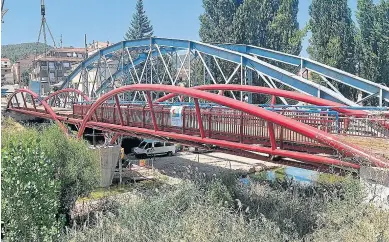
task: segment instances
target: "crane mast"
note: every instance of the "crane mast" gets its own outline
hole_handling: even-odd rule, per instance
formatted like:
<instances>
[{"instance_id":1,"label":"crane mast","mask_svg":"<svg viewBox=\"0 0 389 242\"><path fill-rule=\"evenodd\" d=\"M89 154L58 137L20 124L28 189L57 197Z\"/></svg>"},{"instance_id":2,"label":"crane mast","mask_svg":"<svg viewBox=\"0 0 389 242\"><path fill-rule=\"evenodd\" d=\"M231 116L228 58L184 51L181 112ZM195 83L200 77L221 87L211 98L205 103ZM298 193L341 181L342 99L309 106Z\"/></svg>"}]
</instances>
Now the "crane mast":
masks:
<instances>
[{"instance_id":1,"label":"crane mast","mask_svg":"<svg viewBox=\"0 0 389 242\"><path fill-rule=\"evenodd\" d=\"M4 9L4 4L5 0L2 0L1 11L1 23L4 23L4 19L3 21L4 16L8 11L8 9Z\"/></svg>"}]
</instances>

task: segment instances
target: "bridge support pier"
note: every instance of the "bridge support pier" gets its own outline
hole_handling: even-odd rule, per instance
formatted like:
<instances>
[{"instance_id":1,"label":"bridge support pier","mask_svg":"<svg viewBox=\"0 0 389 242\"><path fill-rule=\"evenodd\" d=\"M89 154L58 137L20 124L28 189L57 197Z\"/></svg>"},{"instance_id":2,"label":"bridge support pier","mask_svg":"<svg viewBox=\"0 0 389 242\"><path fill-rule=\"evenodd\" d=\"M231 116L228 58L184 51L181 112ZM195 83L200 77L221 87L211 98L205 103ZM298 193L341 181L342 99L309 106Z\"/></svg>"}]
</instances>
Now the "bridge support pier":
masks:
<instances>
[{"instance_id":1,"label":"bridge support pier","mask_svg":"<svg viewBox=\"0 0 389 242\"><path fill-rule=\"evenodd\" d=\"M362 167L361 165L360 172L360 178L366 180L385 186L389 188L389 170L388 168L368 167Z\"/></svg>"},{"instance_id":2,"label":"bridge support pier","mask_svg":"<svg viewBox=\"0 0 389 242\"><path fill-rule=\"evenodd\" d=\"M360 179L365 188L367 193L366 202L371 202L376 205L384 208L389 209L389 168L367 167L360 167Z\"/></svg>"},{"instance_id":3,"label":"bridge support pier","mask_svg":"<svg viewBox=\"0 0 389 242\"><path fill-rule=\"evenodd\" d=\"M118 145L114 146L105 146L89 147L92 149L97 151L100 161L101 176L100 185L102 187L108 187L112 184L112 180L113 178L116 165L119 159L120 151L121 146Z\"/></svg>"}]
</instances>

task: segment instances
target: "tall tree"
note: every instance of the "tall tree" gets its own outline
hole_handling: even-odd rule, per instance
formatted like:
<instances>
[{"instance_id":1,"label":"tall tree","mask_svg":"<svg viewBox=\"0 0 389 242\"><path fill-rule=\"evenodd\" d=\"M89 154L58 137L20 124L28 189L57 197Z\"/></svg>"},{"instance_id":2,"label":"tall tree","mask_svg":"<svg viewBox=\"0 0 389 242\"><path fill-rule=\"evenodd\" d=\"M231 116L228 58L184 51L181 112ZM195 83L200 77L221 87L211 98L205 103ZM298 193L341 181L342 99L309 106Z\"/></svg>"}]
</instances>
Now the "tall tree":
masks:
<instances>
[{"instance_id":1,"label":"tall tree","mask_svg":"<svg viewBox=\"0 0 389 242\"><path fill-rule=\"evenodd\" d=\"M299 29L299 24L297 19L299 0L281 0L279 8L276 14L269 27L269 31L271 36L271 40L268 44L270 48L276 50L296 55L300 54L302 47L301 43L302 39L305 34L305 31Z\"/></svg>"},{"instance_id":2,"label":"tall tree","mask_svg":"<svg viewBox=\"0 0 389 242\"><path fill-rule=\"evenodd\" d=\"M293 54L299 54L301 50L301 40L303 36L297 21L298 5L299 0L203 0L203 5L205 10L204 14L200 16L201 23L200 34L202 41L211 42L228 42L242 44L248 44L287 52ZM223 82L223 77L215 63L210 59L209 64L213 76L216 82ZM226 76L234 71L235 65L221 62L220 66ZM232 79L232 83L240 84L241 82L239 73ZM256 80L252 80L254 84L257 85Z\"/></svg>"},{"instance_id":3,"label":"tall tree","mask_svg":"<svg viewBox=\"0 0 389 242\"><path fill-rule=\"evenodd\" d=\"M389 6L389 0L381 0L376 6L372 0L358 0L358 5L357 18L360 29L359 35L361 51L360 60L360 75L372 81L389 85Z\"/></svg>"},{"instance_id":4,"label":"tall tree","mask_svg":"<svg viewBox=\"0 0 389 242\"><path fill-rule=\"evenodd\" d=\"M238 9L234 19L234 34L235 42L237 43L254 45L267 48L270 48L271 39L270 28L271 23L276 15L280 2L279 0L274 1L272 0L246 0Z\"/></svg>"},{"instance_id":5,"label":"tall tree","mask_svg":"<svg viewBox=\"0 0 389 242\"><path fill-rule=\"evenodd\" d=\"M153 36L153 28L144 10L143 4L143 0L138 0L136 6L136 11L133 15L132 22L131 20L131 25L126 33L124 38L127 40L138 39L149 37Z\"/></svg>"},{"instance_id":6,"label":"tall tree","mask_svg":"<svg viewBox=\"0 0 389 242\"><path fill-rule=\"evenodd\" d=\"M334 0L330 1L326 0L313 0L309 10L310 17L309 24L309 28L312 33L312 37L309 41L308 53L313 59L334 67L354 74L356 69L355 50L355 34L356 32L354 24L351 18L351 11L347 4L347 0Z\"/></svg>"},{"instance_id":7,"label":"tall tree","mask_svg":"<svg viewBox=\"0 0 389 242\"><path fill-rule=\"evenodd\" d=\"M236 0L203 0L204 13L200 15L200 28L199 33L200 37L203 42L219 42L224 43L229 42L233 42L233 27L232 25L235 14L238 7L242 1Z\"/></svg>"}]
</instances>

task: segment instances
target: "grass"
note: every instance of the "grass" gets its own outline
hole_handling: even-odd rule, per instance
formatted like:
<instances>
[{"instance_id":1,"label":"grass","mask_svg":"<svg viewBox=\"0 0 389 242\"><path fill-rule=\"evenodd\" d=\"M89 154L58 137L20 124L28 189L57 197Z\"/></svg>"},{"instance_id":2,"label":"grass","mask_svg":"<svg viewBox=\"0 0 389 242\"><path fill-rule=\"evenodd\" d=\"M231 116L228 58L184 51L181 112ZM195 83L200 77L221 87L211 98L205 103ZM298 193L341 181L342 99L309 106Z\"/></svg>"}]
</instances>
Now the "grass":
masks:
<instances>
[{"instance_id":1,"label":"grass","mask_svg":"<svg viewBox=\"0 0 389 242\"><path fill-rule=\"evenodd\" d=\"M115 184L109 187L105 188L97 188L92 191L87 197L81 197L77 199L77 203L92 201L110 197L121 194L126 193L137 191L145 191L157 188L169 183L167 176L159 174L156 180L145 180L141 182L126 184Z\"/></svg>"},{"instance_id":2,"label":"grass","mask_svg":"<svg viewBox=\"0 0 389 242\"><path fill-rule=\"evenodd\" d=\"M125 196L122 201L115 198L116 205L110 210L100 213L92 223L85 223L81 226L69 229L63 237L63 241L389 241L389 231L386 227L389 223L389 213L378 209L368 204L362 203L364 193L357 180L348 177L342 180L323 179L323 183L309 186L302 186L286 180L272 183L262 183L252 182L251 186L243 187L237 183L236 177L226 176L205 180L185 181L177 185L167 185L155 186L149 184L140 189L133 189L130 193L140 195L129 198ZM141 190L148 190L148 193L142 193Z\"/></svg>"},{"instance_id":3,"label":"grass","mask_svg":"<svg viewBox=\"0 0 389 242\"><path fill-rule=\"evenodd\" d=\"M96 200L112 196L130 191L131 190L129 186L124 186L126 185L121 186L117 185L118 186L112 186L108 188L97 188L92 191L87 197L82 197L78 199L76 203L81 202L85 202L89 201Z\"/></svg>"}]
</instances>

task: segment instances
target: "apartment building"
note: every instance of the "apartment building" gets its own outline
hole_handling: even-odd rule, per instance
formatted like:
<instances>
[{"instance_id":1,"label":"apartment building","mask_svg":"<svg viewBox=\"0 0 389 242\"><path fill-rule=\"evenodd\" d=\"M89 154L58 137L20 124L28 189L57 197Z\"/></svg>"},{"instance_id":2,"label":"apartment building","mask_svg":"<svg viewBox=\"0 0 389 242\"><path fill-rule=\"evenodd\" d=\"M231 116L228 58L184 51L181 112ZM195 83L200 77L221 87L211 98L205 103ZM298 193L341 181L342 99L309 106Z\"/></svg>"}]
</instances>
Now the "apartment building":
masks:
<instances>
[{"instance_id":1,"label":"apartment building","mask_svg":"<svg viewBox=\"0 0 389 242\"><path fill-rule=\"evenodd\" d=\"M12 66L11 61L7 58L1 58L1 81L2 85L7 84L14 84L14 80L12 70Z\"/></svg>"},{"instance_id":2,"label":"apartment building","mask_svg":"<svg viewBox=\"0 0 389 242\"><path fill-rule=\"evenodd\" d=\"M50 50L46 53L37 57L33 63L33 69L31 78L33 82L37 82L41 83L39 92L42 94L49 92L53 87L59 87L66 79L71 72L77 67L79 63L99 49L104 48L110 45L109 42L100 42L96 41L89 45L87 49L83 48L70 47L56 48Z\"/></svg>"}]
</instances>

